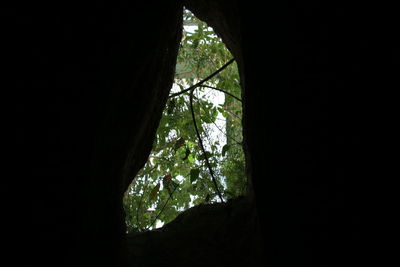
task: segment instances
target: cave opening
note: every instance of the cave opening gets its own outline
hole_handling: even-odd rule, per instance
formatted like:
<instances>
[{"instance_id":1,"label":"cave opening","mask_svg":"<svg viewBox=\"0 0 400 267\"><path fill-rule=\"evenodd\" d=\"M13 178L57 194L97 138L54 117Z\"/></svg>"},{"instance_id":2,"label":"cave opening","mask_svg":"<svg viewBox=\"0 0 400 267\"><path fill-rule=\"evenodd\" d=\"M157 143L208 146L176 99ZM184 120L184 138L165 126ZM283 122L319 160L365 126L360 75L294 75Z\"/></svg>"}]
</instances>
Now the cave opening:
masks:
<instances>
[{"instance_id":1,"label":"cave opening","mask_svg":"<svg viewBox=\"0 0 400 267\"><path fill-rule=\"evenodd\" d=\"M174 81L158 127L151 152L145 165L138 173L125 193L123 201L126 217L127 233L141 232L158 228L174 220L180 213L194 206L223 202L246 195L248 189L245 168L245 157L243 152L241 87L237 64L221 39L207 23L199 19L187 9L184 8L182 36L176 66Z\"/></svg>"}]
</instances>

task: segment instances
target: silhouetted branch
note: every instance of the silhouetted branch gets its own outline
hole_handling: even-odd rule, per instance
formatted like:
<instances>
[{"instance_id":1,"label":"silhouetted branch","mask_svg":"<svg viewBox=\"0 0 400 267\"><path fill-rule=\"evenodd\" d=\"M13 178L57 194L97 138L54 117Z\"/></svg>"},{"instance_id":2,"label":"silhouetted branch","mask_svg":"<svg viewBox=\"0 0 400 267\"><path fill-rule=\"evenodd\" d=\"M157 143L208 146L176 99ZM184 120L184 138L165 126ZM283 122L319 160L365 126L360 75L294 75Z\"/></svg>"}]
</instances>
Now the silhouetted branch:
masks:
<instances>
[{"instance_id":1,"label":"silhouetted branch","mask_svg":"<svg viewBox=\"0 0 400 267\"><path fill-rule=\"evenodd\" d=\"M219 128L219 127L214 121L212 122L217 129L224 135L228 138L234 141L237 145L241 145L242 147L242 142L237 141L236 139L229 135ZM204 109L205 107L202 103L199 103ZM227 121L225 120L224 120L225 122ZM233 115L232 113L231 115Z\"/></svg>"},{"instance_id":2,"label":"silhouetted branch","mask_svg":"<svg viewBox=\"0 0 400 267\"><path fill-rule=\"evenodd\" d=\"M204 87L216 90L224 93L232 97L241 102L243 101L241 99L226 91L222 89L206 85L200 85L200 87Z\"/></svg>"},{"instance_id":3,"label":"silhouetted branch","mask_svg":"<svg viewBox=\"0 0 400 267\"><path fill-rule=\"evenodd\" d=\"M242 144L243 143L236 140L236 139L229 135L224 132L219 127L215 122L212 122L217 129L224 135L228 138L234 141L236 144L241 146Z\"/></svg>"},{"instance_id":4,"label":"silhouetted branch","mask_svg":"<svg viewBox=\"0 0 400 267\"><path fill-rule=\"evenodd\" d=\"M171 98L178 96L182 94L190 91L200 86L205 82L209 80L215 76L227 67L236 60L233 58L230 60L220 68L210 75L201 81L190 87L179 92L173 94L168 97Z\"/></svg>"},{"instance_id":5,"label":"silhouetted branch","mask_svg":"<svg viewBox=\"0 0 400 267\"><path fill-rule=\"evenodd\" d=\"M174 189L170 194L168 198L164 204L160 211L154 219L150 225L151 226L153 225L163 212L165 210L166 206L170 199L172 199L172 196L173 194L179 186L180 185L176 185ZM146 228L146 230L150 229L148 228L150 227Z\"/></svg>"},{"instance_id":6,"label":"silhouetted branch","mask_svg":"<svg viewBox=\"0 0 400 267\"><path fill-rule=\"evenodd\" d=\"M143 192L140 198L137 209L136 208L136 213L137 225L139 229L141 229L140 224L139 215L142 204L143 198L146 192L149 185L145 183L147 182L147 178L146 177L144 184L145 184L147 185L146 186L143 190Z\"/></svg>"},{"instance_id":7,"label":"silhouetted branch","mask_svg":"<svg viewBox=\"0 0 400 267\"><path fill-rule=\"evenodd\" d=\"M198 129L194 112L193 105L193 90L195 89L194 87L190 93L190 107L193 121L197 137L198 137L199 142L200 146L205 158L205 160L211 176L212 177L212 181L213 183L218 196L220 198L221 202L224 202L222 195L218 187L218 185L215 178L214 173L211 167L211 165L208 158L199 132Z\"/></svg>"}]
</instances>

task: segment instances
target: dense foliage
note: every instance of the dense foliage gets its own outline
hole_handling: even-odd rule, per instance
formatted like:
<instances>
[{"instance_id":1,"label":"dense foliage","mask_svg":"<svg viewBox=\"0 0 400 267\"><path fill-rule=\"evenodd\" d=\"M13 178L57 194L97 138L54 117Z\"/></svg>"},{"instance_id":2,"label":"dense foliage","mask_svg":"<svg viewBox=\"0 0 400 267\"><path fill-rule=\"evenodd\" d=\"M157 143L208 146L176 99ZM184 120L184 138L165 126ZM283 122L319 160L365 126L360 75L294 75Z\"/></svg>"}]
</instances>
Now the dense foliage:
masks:
<instances>
[{"instance_id":1,"label":"dense foliage","mask_svg":"<svg viewBox=\"0 0 400 267\"><path fill-rule=\"evenodd\" d=\"M166 223L172 220L182 211L194 205L219 201L206 161L209 160L210 164L223 198L226 199L245 194L246 188L243 150L242 152L241 102L229 95L217 90L206 87L199 87L193 91L193 109L196 119L198 129L205 147L206 153L201 150L198 138L196 134L189 101L189 93L181 94L175 97L170 97L164 110L150 156L145 166L137 175L124 196L124 205L127 216L126 220L129 232L135 232L153 228L157 221ZM232 56L212 29L192 15L189 11L185 11L183 36L177 62L175 82L170 94L186 89L209 75L230 60ZM233 63L212 79L203 84L224 90L235 96L240 97L239 77L236 63ZM195 27L194 31L187 30ZM223 101L218 103L217 98Z\"/></svg>"}]
</instances>

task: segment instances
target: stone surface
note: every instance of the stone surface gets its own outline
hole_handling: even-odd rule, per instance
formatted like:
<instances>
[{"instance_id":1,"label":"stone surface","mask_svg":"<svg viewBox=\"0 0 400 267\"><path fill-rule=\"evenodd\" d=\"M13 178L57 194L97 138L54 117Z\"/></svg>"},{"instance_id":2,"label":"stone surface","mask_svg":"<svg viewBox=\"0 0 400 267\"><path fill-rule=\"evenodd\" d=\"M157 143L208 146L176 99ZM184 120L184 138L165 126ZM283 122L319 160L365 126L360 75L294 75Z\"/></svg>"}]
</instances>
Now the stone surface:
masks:
<instances>
[{"instance_id":1,"label":"stone surface","mask_svg":"<svg viewBox=\"0 0 400 267\"><path fill-rule=\"evenodd\" d=\"M260 266L259 262L262 258L262 243L254 205L245 197L222 203L200 205L187 210L178 216L175 220L161 228L146 232L128 235L127 243L131 259L130 266L158 266L164 264L178 266Z\"/></svg>"}]
</instances>

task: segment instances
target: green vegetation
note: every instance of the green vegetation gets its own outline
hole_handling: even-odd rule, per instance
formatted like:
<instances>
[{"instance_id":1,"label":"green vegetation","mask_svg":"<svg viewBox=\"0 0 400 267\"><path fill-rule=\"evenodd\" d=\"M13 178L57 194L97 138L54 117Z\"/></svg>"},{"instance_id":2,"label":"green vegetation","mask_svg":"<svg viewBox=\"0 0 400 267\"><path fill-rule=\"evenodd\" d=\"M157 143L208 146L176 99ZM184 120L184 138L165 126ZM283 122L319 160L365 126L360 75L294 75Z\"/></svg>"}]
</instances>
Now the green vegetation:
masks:
<instances>
[{"instance_id":1,"label":"green vegetation","mask_svg":"<svg viewBox=\"0 0 400 267\"><path fill-rule=\"evenodd\" d=\"M193 90L179 94L179 92L188 88L209 76L230 60L232 56L226 48L219 37L203 22L194 17L189 11L184 11L184 25L198 26L194 32L184 30L177 62L175 82L171 95L164 110L150 156L145 166L137 175L124 196L124 206L126 213L126 221L129 232L136 232L154 228L157 221L167 223L174 219L180 212L198 204L216 202L246 194L246 182L244 166L244 157L242 149L242 129L241 125L242 107L240 98L241 92L237 67L235 62L231 64L212 78ZM200 135L204 150L200 146L198 135ZM216 98L222 100L221 104L216 103ZM196 122L198 134L196 132L193 116Z\"/></svg>"}]
</instances>

